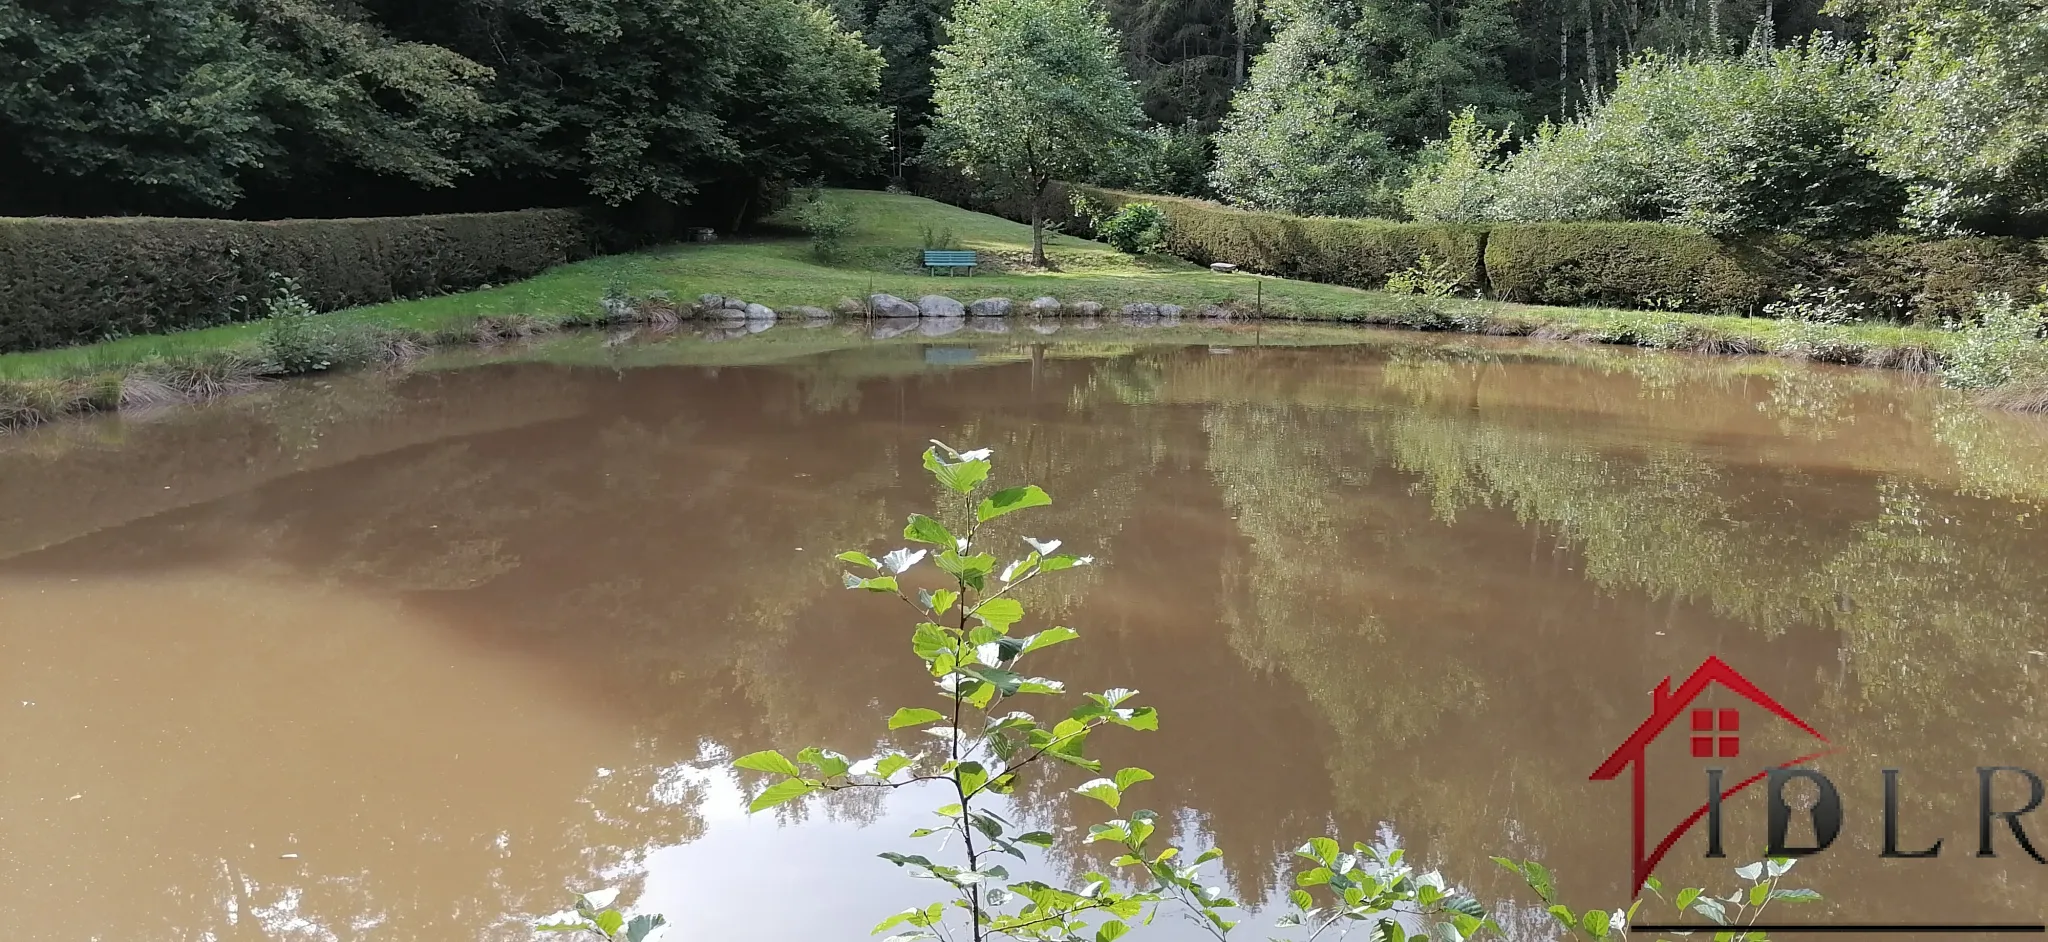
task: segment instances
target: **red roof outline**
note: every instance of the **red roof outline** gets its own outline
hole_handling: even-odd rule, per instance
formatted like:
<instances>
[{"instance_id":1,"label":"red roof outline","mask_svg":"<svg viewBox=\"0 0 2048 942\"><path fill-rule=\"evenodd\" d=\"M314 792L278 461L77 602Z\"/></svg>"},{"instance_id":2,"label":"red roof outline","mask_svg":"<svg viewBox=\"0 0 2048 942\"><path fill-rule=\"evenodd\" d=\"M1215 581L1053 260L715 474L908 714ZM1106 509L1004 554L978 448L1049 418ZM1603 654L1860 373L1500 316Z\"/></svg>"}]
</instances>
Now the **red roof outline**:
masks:
<instances>
[{"instance_id":1,"label":"red roof outline","mask_svg":"<svg viewBox=\"0 0 2048 942\"><path fill-rule=\"evenodd\" d=\"M1672 845L1708 811L1705 804L1669 833L1646 861L1644 852L1645 838L1644 810L1645 798L1644 753L1648 745L1664 732L1710 686L1717 683L1830 746L1830 741L1717 656L1710 656L1673 692L1670 677L1665 677L1653 691L1653 712L1590 777L1593 782L1617 779L1623 770L1633 766L1634 883L1638 897L1644 882ZM1758 773L1722 794L1724 799L1762 780L1768 773ZM1777 767L1788 768L1828 754L1832 749L1803 756Z\"/></svg>"},{"instance_id":2,"label":"red roof outline","mask_svg":"<svg viewBox=\"0 0 2048 942\"><path fill-rule=\"evenodd\" d=\"M1614 780L1632 761L1639 761L1646 747L1667 729L1711 684L1718 683L1823 742L1830 742L1827 738L1780 704L1717 656L1710 655L1675 692L1670 689L1671 677L1664 678L1653 692L1653 713L1589 778L1594 781Z\"/></svg>"}]
</instances>

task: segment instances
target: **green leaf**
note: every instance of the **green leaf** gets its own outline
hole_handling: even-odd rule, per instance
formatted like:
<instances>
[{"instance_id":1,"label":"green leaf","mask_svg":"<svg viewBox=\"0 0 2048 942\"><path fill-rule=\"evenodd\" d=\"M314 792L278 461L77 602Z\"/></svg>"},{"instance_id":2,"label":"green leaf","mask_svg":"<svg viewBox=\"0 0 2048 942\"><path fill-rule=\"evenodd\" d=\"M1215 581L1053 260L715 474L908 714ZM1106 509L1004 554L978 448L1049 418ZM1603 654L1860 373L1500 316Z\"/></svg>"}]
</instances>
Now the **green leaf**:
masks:
<instances>
[{"instance_id":1,"label":"green leaf","mask_svg":"<svg viewBox=\"0 0 2048 942\"><path fill-rule=\"evenodd\" d=\"M594 928L594 924L585 920L579 920L575 922L554 922L537 924L533 927L535 931L552 933L567 932L582 932Z\"/></svg>"},{"instance_id":2,"label":"green leaf","mask_svg":"<svg viewBox=\"0 0 2048 942\"><path fill-rule=\"evenodd\" d=\"M878 934L905 922L914 917L923 916L923 910L919 908L913 908L892 915L874 927L870 934Z\"/></svg>"},{"instance_id":3,"label":"green leaf","mask_svg":"<svg viewBox=\"0 0 2048 942\"><path fill-rule=\"evenodd\" d=\"M787 779L772 786L762 792L749 806L749 813L754 813L774 807L804 796L815 790L817 786L799 779Z\"/></svg>"},{"instance_id":4,"label":"green leaf","mask_svg":"<svg viewBox=\"0 0 2048 942\"><path fill-rule=\"evenodd\" d=\"M989 781L989 776L984 767L978 762L969 761L960 763L954 770L961 791L971 796Z\"/></svg>"},{"instance_id":5,"label":"green leaf","mask_svg":"<svg viewBox=\"0 0 2048 942\"><path fill-rule=\"evenodd\" d=\"M905 707L896 711L889 720L888 724L891 731L946 719L943 713L927 708L915 708Z\"/></svg>"},{"instance_id":6,"label":"green leaf","mask_svg":"<svg viewBox=\"0 0 2048 942\"><path fill-rule=\"evenodd\" d=\"M1289 892L1289 899L1297 909L1306 910L1313 907L1313 898L1305 889L1295 889Z\"/></svg>"},{"instance_id":7,"label":"green leaf","mask_svg":"<svg viewBox=\"0 0 2048 942\"><path fill-rule=\"evenodd\" d=\"M1699 898L1702 892L1701 888L1686 888L1679 892L1675 901L1676 909L1683 910L1689 908L1694 901Z\"/></svg>"},{"instance_id":8,"label":"green leaf","mask_svg":"<svg viewBox=\"0 0 2048 942\"><path fill-rule=\"evenodd\" d=\"M1053 501L1043 490L1033 484L1001 490L981 502L977 511L978 521L985 522L1018 510L1050 505Z\"/></svg>"},{"instance_id":9,"label":"green leaf","mask_svg":"<svg viewBox=\"0 0 2048 942\"><path fill-rule=\"evenodd\" d=\"M1465 915L1476 919L1485 917L1485 909L1478 899L1469 895L1460 895L1452 897L1445 901L1443 908L1449 911Z\"/></svg>"},{"instance_id":10,"label":"green leaf","mask_svg":"<svg viewBox=\"0 0 2048 942\"><path fill-rule=\"evenodd\" d=\"M873 592L894 594L900 591L899 584L893 576L885 576L864 579L847 574L846 579L846 587L850 589L862 589Z\"/></svg>"},{"instance_id":11,"label":"green leaf","mask_svg":"<svg viewBox=\"0 0 2048 942\"><path fill-rule=\"evenodd\" d=\"M1340 846L1336 841L1327 837L1316 837L1296 850L1296 854L1319 862L1327 866L1334 865Z\"/></svg>"},{"instance_id":12,"label":"green leaf","mask_svg":"<svg viewBox=\"0 0 2048 942\"><path fill-rule=\"evenodd\" d=\"M1578 925L1577 918L1568 907L1553 904L1547 909L1548 913L1569 931L1576 932Z\"/></svg>"},{"instance_id":13,"label":"green leaf","mask_svg":"<svg viewBox=\"0 0 2048 942\"><path fill-rule=\"evenodd\" d=\"M1093 556L1056 555L1042 558L1039 563L1040 572L1055 572L1093 564Z\"/></svg>"},{"instance_id":14,"label":"green leaf","mask_svg":"<svg viewBox=\"0 0 2048 942\"><path fill-rule=\"evenodd\" d=\"M1533 891L1546 903L1555 902L1555 885L1549 872L1541 863L1529 861L1523 864L1522 871L1526 881Z\"/></svg>"},{"instance_id":15,"label":"green leaf","mask_svg":"<svg viewBox=\"0 0 2048 942\"><path fill-rule=\"evenodd\" d=\"M822 777L829 778L846 774L850 765L846 758L842 755L815 747L808 747L800 752L798 760L819 769Z\"/></svg>"},{"instance_id":16,"label":"green leaf","mask_svg":"<svg viewBox=\"0 0 2048 942\"><path fill-rule=\"evenodd\" d=\"M909 756L899 753L894 753L881 758L876 765L875 774L879 779L887 780L899 771L909 766L912 760Z\"/></svg>"},{"instance_id":17,"label":"green leaf","mask_svg":"<svg viewBox=\"0 0 2048 942\"><path fill-rule=\"evenodd\" d=\"M904 537L915 542L939 546L943 548L957 548L957 541L947 528L932 518L922 514L912 514L903 532Z\"/></svg>"},{"instance_id":18,"label":"green leaf","mask_svg":"<svg viewBox=\"0 0 2048 942\"><path fill-rule=\"evenodd\" d=\"M1115 773L1113 780L1116 788L1121 792L1140 782L1152 780L1154 776L1148 771L1141 768L1126 768Z\"/></svg>"},{"instance_id":19,"label":"green leaf","mask_svg":"<svg viewBox=\"0 0 2048 942\"><path fill-rule=\"evenodd\" d=\"M959 592L945 589L930 592L924 596L924 601L927 608L934 616L946 614L959 599Z\"/></svg>"},{"instance_id":20,"label":"green leaf","mask_svg":"<svg viewBox=\"0 0 2048 942\"><path fill-rule=\"evenodd\" d=\"M851 564L863 566L872 569L879 569L880 565L878 561L859 551L848 551L837 555L837 559Z\"/></svg>"},{"instance_id":21,"label":"green leaf","mask_svg":"<svg viewBox=\"0 0 2048 942\"><path fill-rule=\"evenodd\" d=\"M1770 898L1770 883L1760 883L1750 886L1747 896L1748 906L1760 906Z\"/></svg>"},{"instance_id":22,"label":"green leaf","mask_svg":"<svg viewBox=\"0 0 2048 942\"><path fill-rule=\"evenodd\" d=\"M927 622L918 625L914 632L912 640L913 652L926 661L933 661L942 654L949 653L957 642L948 630L936 624Z\"/></svg>"},{"instance_id":23,"label":"green leaf","mask_svg":"<svg viewBox=\"0 0 2048 942\"><path fill-rule=\"evenodd\" d=\"M1077 639L1079 635L1073 629L1061 626L1046 629L1028 637L1020 653L1032 653L1058 644Z\"/></svg>"},{"instance_id":24,"label":"green leaf","mask_svg":"<svg viewBox=\"0 0 2048 942\"><path fill-rule=\"evenodd\" d=\"M1121 794L1114 782L1108 779L1094 779L1076 788L1075 793L1100 801L1112 809L1119 809Z\"/></svg>"},{"instance_id":25,"label":"green leaf","mask_svg":"<svg viewBox=\"0 0 2048 942\"><path fill-rule=\"evenodd\" d=\"M605 910L597 915L593 921L601 933L608 938L615 938L625 923L625 917L615 910Z\"/></svg>"},{"instance_id":26,"label":"green leaf","mask_svg":"<svg viewBox=\"0 0 2048 942\"><path fill-rule=\"evenodd\" d=\"M1330 870L1324 867L1317 867L1297 874L1296 881L1298 886L1305 887L1329 884L1334 875Z\"/></svg>"},{"instance_id":27,"label":"green leaf","mask_svg":"<svg viewBox=\"0 0 2048 942\"><path fill-rule=\"evenodd\" d=\"M1198 865L1223 857L1223 852L1217 848L1212 848L1203 852L1195 858L1194 864Z\"/></svg>"},{"instance_id":28,"label":"green leaf","mask_svg":"<svg viewBox=\"0 0 2048 942\"><path fill-rule=\"evenodd\" d=\"M975 607L971 614L973 618L998 631L1003 631L1020 620L1024 614L1023 606L1017 599L1005 597L986 600Z\"/></svg>"},{"instance_id":29,"label":"green leaf","mask_svg":"<svg viewBox=\"0 0 2048 942\"><path fill-rule=\"evenodd\" d=\"M774 751L760 751L740 758L733 763L735 768L792 776L800 776L800 771L796 765L787 758Z\"/></svg>"},{"instance_id":30,"label":"green leaf","mask_svg":"<svg viewBox=\"0 0 2048 942\"><path fill-rule=\"evenodd\" d=\"M1823 897L1818 891L1811 889L1781 889L1770 894L1770 899L1796 903L1821 901Z\"/></svg>"},{"instance_id":31,"label":"green leaf","mask_svg":"<svg viewBox=\"0 0 2048 942\"><path fill-rule=\"evenodd\" d=\"M1126 934L1129 930L1129 926L1123 922L1115 920L1111 920L1098 927L1095 937L1096 942L1112 942Z\"/></svg>"},{"instance_id":32,"label":"green leaf","mask_svg":"<svg viewBox=\"0 0 2048 942\"><path fill-rule=\"evenodd\" d=\"M987 478L992 465L985 459L972 459L949 463L940 459L935 448L926 450L924 457L924 466L939 483L958 494L965 495L970 493Z\"/></svg>"},{"instance_id":33,"label":"green leaf","mask_svg":"<svg viewBox=\"0 0 2048 942\"><path fill-rule=\"evenodd\" d=\"M1051 847L1054 842L1054 837L1051 833L1043 831L1033 831L1015 837L1015 842L1046 848Z\"/></svg>"},{"instance_id":34,"label":"green leaf","mask_svg":"<svg viewBox=\"0 0 2048 942\"><path fill-rule=\"evenodd\" d=\"M1598 910L1589 910L1582 915L1581 924L1585 932L1597 939L1605 939L1611 930L1609 915L1605 912Z\"/></svg>"}]
</instances>

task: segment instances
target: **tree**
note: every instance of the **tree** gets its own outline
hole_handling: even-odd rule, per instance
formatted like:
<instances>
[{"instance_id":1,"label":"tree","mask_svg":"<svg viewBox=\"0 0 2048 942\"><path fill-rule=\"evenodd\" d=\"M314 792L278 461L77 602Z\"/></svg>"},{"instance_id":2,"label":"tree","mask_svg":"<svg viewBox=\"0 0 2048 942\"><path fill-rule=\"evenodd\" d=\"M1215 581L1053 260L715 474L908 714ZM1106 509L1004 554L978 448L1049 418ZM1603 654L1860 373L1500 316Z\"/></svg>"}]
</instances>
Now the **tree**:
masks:
<instances>
[{"instance_id":1,"label":"tree","mask_svg":"<svg viewBox=\"0 0 2048 942\"><path fill-rule=\"evenodd\" d=\"M1473 106L1489 126L1505 126L1519 117L1523 96L1503 78L1501 53L1515 38L1504 0L1275 0L1268 9L1277 29L1273 40L1254 66L1251 86L1239 95L1218 139L1218 160L1212 183L1228 200L1257 208L1318 215L1371 215L1392 210L1392 187L1405 168L1405 155L1441 133L1448 112Z\"/></svg>"},{"instance_id":2,"label":"tree","mask_svg":"<svg viewBox=\"0 0 2048 942\"><path fill-rule=\"evenodd\" d=\"M951 41L939 51L934 95L935 119L928 151L977 179L1023 196L1030 202L1034 264L1045 266L1044 238L1047 191L1056 180L1082 181L1128 173L1141 145L1136 131L1142 117L1133 86L1118 59L1115 36L1101 11L1088 0L964 0L946 26Z\"/></svg>"},{"instance_id":3,"label":"tree","mask_svg":"<svg viewBox=\"0 0 2048 942\"><path fill-rule=\"evenodd\" d=\"M0 5L0 141L0 164L10 176L41 170L70 208L103 211L116 208L185 212L232 206L253 182L352 170L404 179L423 186L446 186L469 171L460 159L462 138L495 113L482 97L493 71L442 47L394 40L374 22L312 0L165 0Z\"/></svg>"},{"instance_id":4,"label":"tree","mask_svg":"<svg viewBox=\"0 0 2048 942\"><path fill-rule=\"evenodd\" d=\"M1842 0L1843 11L1866 14L1874 21L1876 50L1892 62L1896 88L1885 110L1870 127L1867 140L1882 169L1906 182L1912 197L1907 213L1920 227L1938 232L1988 228L2038 229L2048 222L2048 81L2048 6L2028 0Z\"/></svg>"}]
</instances>

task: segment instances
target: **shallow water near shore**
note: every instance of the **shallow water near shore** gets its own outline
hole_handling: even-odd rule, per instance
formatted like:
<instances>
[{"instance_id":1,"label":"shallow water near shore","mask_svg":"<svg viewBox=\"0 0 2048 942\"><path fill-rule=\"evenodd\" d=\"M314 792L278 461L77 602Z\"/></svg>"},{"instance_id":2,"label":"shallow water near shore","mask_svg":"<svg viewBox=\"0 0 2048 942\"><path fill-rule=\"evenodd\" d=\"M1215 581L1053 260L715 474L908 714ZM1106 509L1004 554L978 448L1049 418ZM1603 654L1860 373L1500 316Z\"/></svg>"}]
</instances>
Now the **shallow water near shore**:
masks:
<instances>
[{"instance_id":1,"label":"shallow water near shore","mask_svg":"<svg viewBox=\"0 0 2048 942\"><path fill-rule=\"evenodd\" d=\"M1082 632L1039 668L1076 688L1133 687L1162 714L1160 732L1101 736L1095 754L1157 775L1131 793L1187 839L1227 852L1217 876L1254 910L1240 934L1265 939L1290 850L1316 834L1393 843L1490 903L1513 938L1552 938L1546 915L1490 854L1543 860L1575 908L1627 905L1631 807L1627 782L1587 778L1651 711L1651 688L1717 654L1826 736L1847 822L1836 845L1793 871L1829 901L1772 912L1783 921L2038 922L2048 917L2048 872L2001 832L1998 859L1977 859L1976 766L2048 767L2048 422L1982 411L1910 374L1544 343L1274 324L1166 327L1019 321L594 334L428 356L405 372L300 380L210 405L81 420L0 439L0 906L23 939L525 939L527 921L600 884L672 920L671 938L858 939L886 915L937 896L874 853L917 850L938 794L824 800L749 819L730 756L813 744L865 756L884 742L887 712L930 696L909 653L902 604L839 589L837 551L894 549L904 518L938 499L916 459L928 438L995 449L998 481L1041 484L1055 499L1004 536L1057 537L1102 561L1031 596L1033 614ZM1655 746L1648 813L1654 838L1700 803L1708 764L1749 771L1810 751L1796 731L1723 691L1697 705L1743 710L1740 756L1695 761L1679 728ZM1764 842L1761 795L1729 801L1726 860L1706 860L1698 833L1679 841L1659 875L1725 892ZM1020 790L1010 811L1051 830L1098 821L1075 776ZM1902 769L1901 843L1948 842L1936 860L1881 860L1884 768ZM1058 877L1107 866L1109 856L1069 838L1036 873ZM1193 926L1162 916L1155 937L1201 938Z\"/></svg>"}]
</instances>

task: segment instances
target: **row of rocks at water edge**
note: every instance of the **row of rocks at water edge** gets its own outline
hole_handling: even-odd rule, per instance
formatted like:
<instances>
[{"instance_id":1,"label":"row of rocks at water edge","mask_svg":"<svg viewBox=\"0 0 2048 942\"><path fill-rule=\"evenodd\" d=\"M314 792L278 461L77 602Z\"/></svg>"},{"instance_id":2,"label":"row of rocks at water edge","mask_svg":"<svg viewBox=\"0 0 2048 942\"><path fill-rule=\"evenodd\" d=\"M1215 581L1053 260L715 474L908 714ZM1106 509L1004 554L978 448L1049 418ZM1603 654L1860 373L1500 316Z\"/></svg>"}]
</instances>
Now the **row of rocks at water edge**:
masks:
<instances>
[{"instance_id":1,"label":"row of rocks at water edge","mask_svg":"<svg viewBox=\"0 0 2048 942\"><path fill-rule=\"evenodd\" d=\"M928 295L913 302L887 294L871 295L865 307L854 301L844 301L836 308L840 313L869 315L886 319L975 317L980 318L1004 317L1019 311L1041 317L1059 316L1090 317L1119 313L1126 319L1174 321L1183 316L1187 310L1180 305L1143 303L1126 304L1116 312L1097 302L1089 301L1066 303L1049 296L1039 297L1020 307L1008 298L988 298L966 304L946 296ZM1234 308L1210 304L1195 315L1207 319L1231 319L1241 316Z\"/></svg>"},{"instance_id":2,"label":"row of rocks at water edge","mask_svg":"<svg viewBox=\"0 0 2048 942\"><path fill-rule=\"evenodd\" d=\"M711 294L700 296L696 306L697 313L715 319L733 321L774 321L781 315L775 310L757 303L750 303L738 298ZM811 306L799 306L786 311L790 316L827 321L834 316L833 311Z\"/></svg>"},{"instance_id":3,"label":"row of rocks at water edge","mask_svg":"<svg viewBox=\"0 0 2048 942\"><path fill-rule=\"evenodd\" d=\"M884 340L913 335L924 338L937 339L964 332L995 335L1018 333L1048 336L1065 332L1089 332L1109 327L1140 328L1172 328L1178 321L1163 320L1151 321L1131 317L1113 318L1073 316L1053 318L948 317L876 318L863 325L846 319L732 320L708 320L697 329L703 337L719 340L741 338L775 329L808 329L830 328L863 331L872 339ZM781 326L793 322L796 327Z\"/></svg>"},{"instance_id":4,"label":"row of rocks at water edge","mask_svg":"<svg viewBox=\"0 0 2048 942\"><path fill-rule=\"evenodd\" d=\"M926 295L913 302L889 294L874 294L864 303L850 298L839 301L832 310L810 306L792 307L785 314L810 319L826 319L835 316L868 316L885 319L950 318L1001 318L1020 312L1039 317L1095 317L1117 313L1127 320L1141 323L1174 322L1182 317L1186 309L1175 304L1130 303L1115 311L1093 300L1068 303L1043 295L1020 307L1008 298L985 298L967 304L946 296ZM694 306L697 313L709 319L728 321L774 321L779 315L774 309L734 297L706 293ZM1241 315L1234 308L1210 304L1195 315L1205 319L1232 319Z\"/></svg>"}]
</instances>

